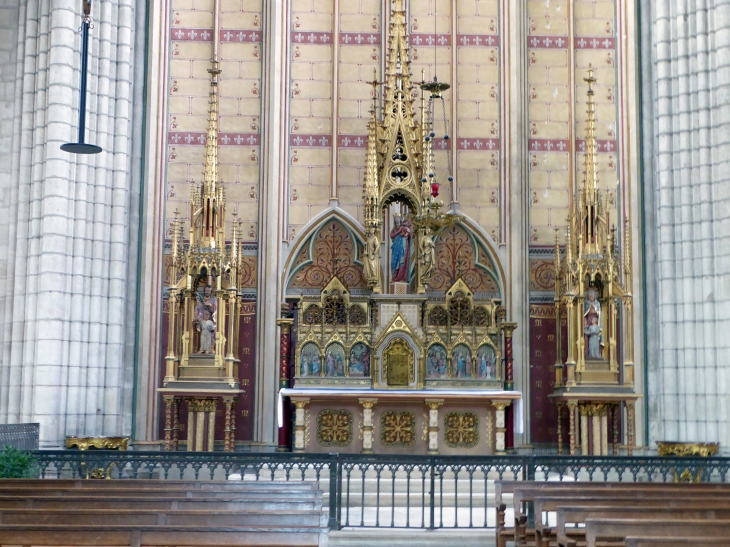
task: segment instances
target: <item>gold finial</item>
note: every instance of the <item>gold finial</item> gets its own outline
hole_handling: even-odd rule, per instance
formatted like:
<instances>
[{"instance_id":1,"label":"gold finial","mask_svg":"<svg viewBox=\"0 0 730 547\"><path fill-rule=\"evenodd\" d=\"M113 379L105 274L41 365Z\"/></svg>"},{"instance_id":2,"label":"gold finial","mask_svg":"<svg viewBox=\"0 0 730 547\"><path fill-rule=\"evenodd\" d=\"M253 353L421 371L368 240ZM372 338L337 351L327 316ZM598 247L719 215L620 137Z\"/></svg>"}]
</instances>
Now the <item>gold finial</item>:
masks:
<instances>
[{"instance_id":1,"label":"gold finial","mask_svg":"<svg viewBox=\"0 0 730 547\"><path fill-rule=\"evenodd\" d=\"M589 63L588 76L588 77L583 79L587 84L588 82L589 89L588 91L589 95L593 95L593 91L592 87L594 83L595 84L597 80L594 76L594 70L591 63L590 65Z\"/></svg>"}]
</instances>

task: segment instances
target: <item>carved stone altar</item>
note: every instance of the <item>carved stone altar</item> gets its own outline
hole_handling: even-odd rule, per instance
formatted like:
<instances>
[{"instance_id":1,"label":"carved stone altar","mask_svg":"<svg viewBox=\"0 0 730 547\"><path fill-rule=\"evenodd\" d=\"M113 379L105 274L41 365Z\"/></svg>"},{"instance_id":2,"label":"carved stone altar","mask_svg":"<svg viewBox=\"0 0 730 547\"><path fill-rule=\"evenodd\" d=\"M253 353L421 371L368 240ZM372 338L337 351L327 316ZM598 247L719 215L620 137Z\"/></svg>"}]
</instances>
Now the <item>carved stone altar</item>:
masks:
<instances>
[{"instance_id":1,"label":"carved stone altar","mask_svg":"<svg viewBox=\"0 0 730 547\"><path fill-rule=\"evenodd\" d=\"M506 322L507 311L502 304L502 269L489 240L456 211L442 214L435 162L435 129L432 105L449 86L436 80L416 86L410 81L408 37L402 0L395 0L390 21L388 57L383 81L370 81L375 99L368 126L363 189L362 225L338 210L304 232L292 248L286 272L286 303L282 320L280 382L282 396L290 398L293 410L285 403L281 409L279 448L285 450L289 439L288 421L293 421L292 443L294 451L332 451L452 453L480 453L503 452L507 449L508 409L512 400L521 398L513 389L511 336L516 324ZM414 106L420 88L420 124Z\"/></svg>"}]
</instances>

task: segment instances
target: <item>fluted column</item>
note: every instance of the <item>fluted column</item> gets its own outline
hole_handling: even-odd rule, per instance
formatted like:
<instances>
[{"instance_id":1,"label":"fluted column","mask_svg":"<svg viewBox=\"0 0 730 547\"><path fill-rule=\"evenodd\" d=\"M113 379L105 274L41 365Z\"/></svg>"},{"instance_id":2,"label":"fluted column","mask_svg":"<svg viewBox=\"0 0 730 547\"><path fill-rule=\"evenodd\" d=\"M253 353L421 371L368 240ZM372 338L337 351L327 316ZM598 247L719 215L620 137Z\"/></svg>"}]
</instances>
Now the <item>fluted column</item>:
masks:
<instances>
[{"instance_id":1,"label":"fluted column","mask_svg":"<svg viewBox=\"0 0 730 547\"><path fill-rule=\"evenodd\" d=\"M90 34L89 87L87 98L87 140L105 149L97 156L79 156L60 151L60 145L77 139L81 4L78 0L18 0L17 19L11 23L18 33L14 46L15 78L5 82L5 89L14 88L12 151L2 156L11 169L10 177L0 177L0 195L4 195L0 223L0 344L0 422L41 422L41 448L62 446L65 436L130 435L131 429L135 344L137 300L138 211L141 175L139 168L142 134L145 4L144 0L94 1L92 7L93 27Z\"/></svg>"}]
</instances>

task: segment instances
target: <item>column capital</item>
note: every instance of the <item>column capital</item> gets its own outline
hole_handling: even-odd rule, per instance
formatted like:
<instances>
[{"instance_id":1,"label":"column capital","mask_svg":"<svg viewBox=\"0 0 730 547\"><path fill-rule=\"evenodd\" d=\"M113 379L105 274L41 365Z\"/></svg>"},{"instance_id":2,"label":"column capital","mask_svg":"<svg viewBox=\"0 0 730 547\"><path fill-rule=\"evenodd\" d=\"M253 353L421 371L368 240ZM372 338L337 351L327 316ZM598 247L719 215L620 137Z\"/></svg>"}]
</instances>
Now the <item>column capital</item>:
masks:
<instances>
[{"instance_id":1,"label":"column capital","mask_svg":"<svg viewBox=\"0 0 730 547\"><path fill-rule=\"evenodd\" d=\"M511 402L510 400L492 400L491 403L498 411L502 411L509 406L510 406Z\"/></svg>"},{"instance_id":2,"label":"column capital","mask_svg":"<svg viewBox=\"0 0 730 547\"><path fill-rule=\"evenodd\" d=\"M429 409L435 410L439 408L439 407L443 405L444 401L443 399L425 399L424 401L426 405Z\"/></svg>"},{"instance_id":3,"label":"column capital","mask_svg":"<svg viewBox=\"0 0 730 547\"><path fill-rule=\"evenodd\" d=\"M377 398L361 398L357 401L364 407L362 408L371 409L377 404L378 400Z\"/></svg>"},{"instance_id":4,"label":"column capital","mask_svg":"<svg viewBox=\"0 0 730 547\"><path fill-rule=\"evenodd\" d=\"M517 328L517 323L513 322L505 322L500 325L500 328L504 331L504 335L509 338Z\"/></svg>"},{"instance_id":5,"label":"column capital","mask_svg":"<svg viewBox=\"0 0 730 547\"><path fill-rule=\"evenodd\" d=\"M292 326L293 326L294 320L290 318L280 318L276 320L276 324L281 328L283 334L289 334Z\"/></svg>"}]
</instances>

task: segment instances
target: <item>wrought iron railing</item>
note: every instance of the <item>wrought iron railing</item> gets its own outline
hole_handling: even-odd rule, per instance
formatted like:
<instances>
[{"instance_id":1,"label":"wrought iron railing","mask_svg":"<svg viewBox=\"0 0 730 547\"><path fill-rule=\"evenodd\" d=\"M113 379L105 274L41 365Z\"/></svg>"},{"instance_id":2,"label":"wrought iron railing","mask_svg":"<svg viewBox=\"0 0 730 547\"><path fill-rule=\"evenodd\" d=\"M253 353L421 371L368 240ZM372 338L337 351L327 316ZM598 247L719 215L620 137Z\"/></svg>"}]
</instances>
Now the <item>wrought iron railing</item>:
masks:
<instances>
[{"instance_id":1,"label":"wrought iron railing","mask_svg":"<svg viewBox=\"0 0 730 547\"><path fill-rule=\"evenodd\" d=\"M0 451L6 446L11 446L18 449L27 451L34 450L38 450L39 446L39 423L25 423L21 424L0 424Z\"/></svg>"},{"instance_id":2,"label":"wrought iron railing","mask_svg":"<svg viewBox=\"0 0 730 547\"><path fill-rule=\"evenodd\" d=\"M124 452L123 451L36 451L43 478L85 478L91 476L128 479L160 478L165 479L283 481L314 481L324 492L329 506L329 526L334 529L346 527L448 528L452 527L489 528L495 526L494 480L649 482L730 482L730 458L613 457L525 456L440 456L329 454L253 453Z\"/></svg>"}]
</instances>

